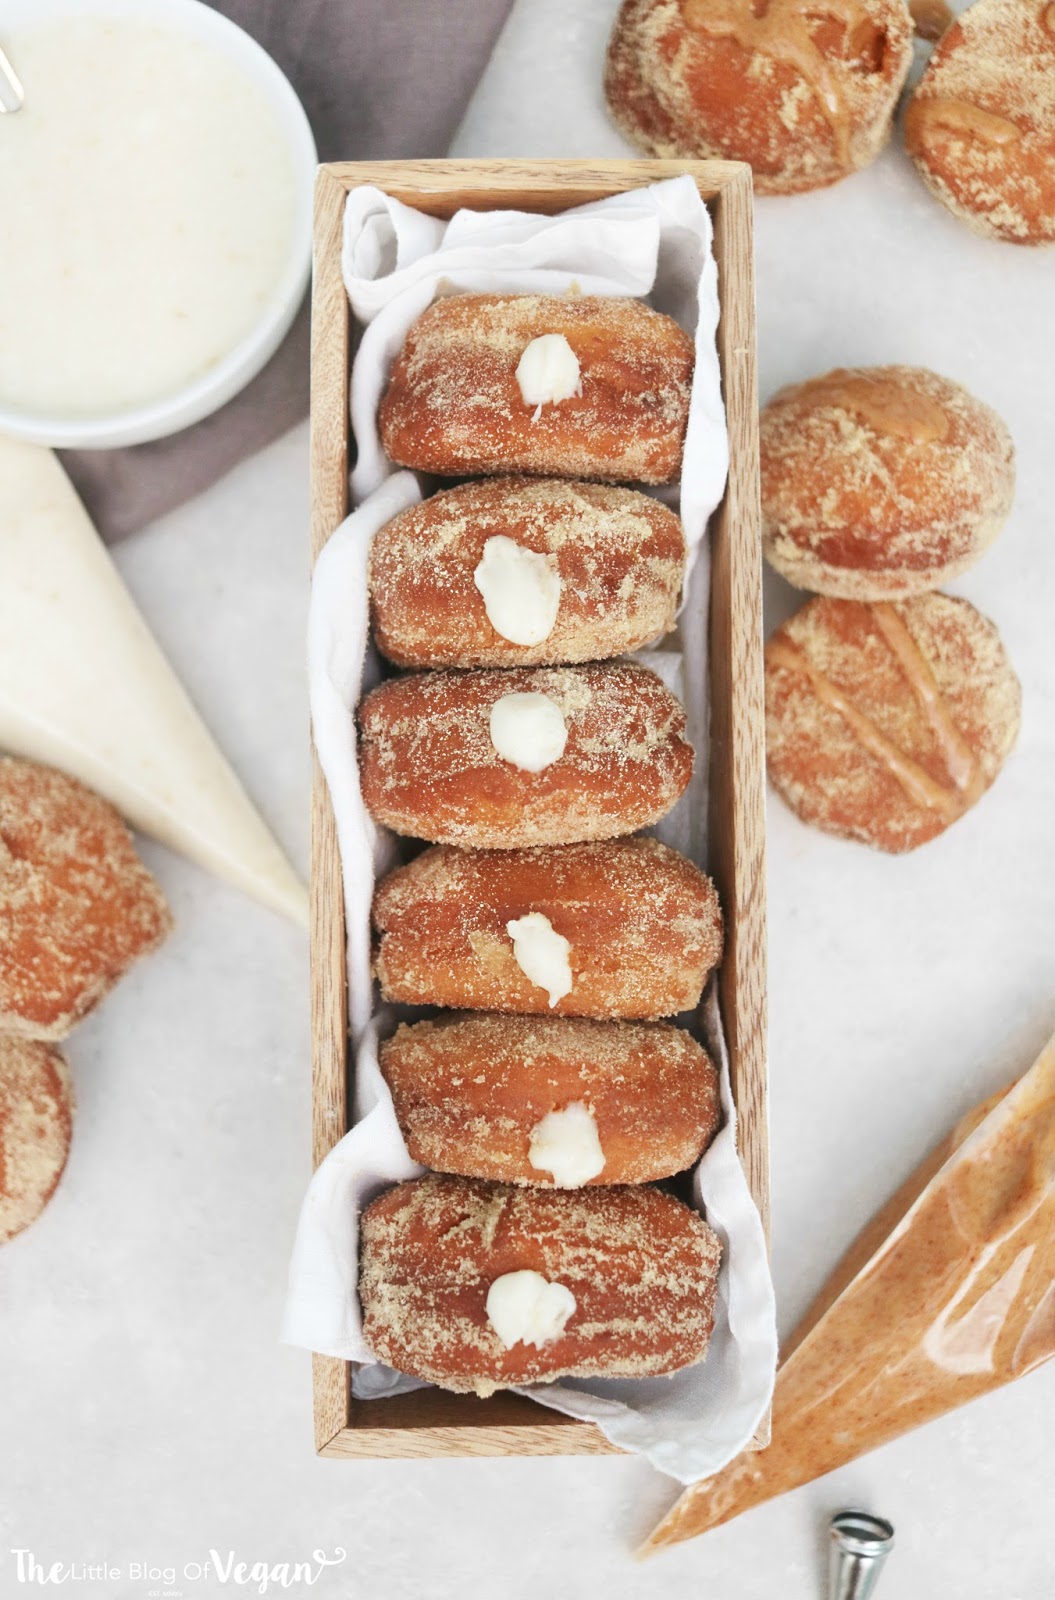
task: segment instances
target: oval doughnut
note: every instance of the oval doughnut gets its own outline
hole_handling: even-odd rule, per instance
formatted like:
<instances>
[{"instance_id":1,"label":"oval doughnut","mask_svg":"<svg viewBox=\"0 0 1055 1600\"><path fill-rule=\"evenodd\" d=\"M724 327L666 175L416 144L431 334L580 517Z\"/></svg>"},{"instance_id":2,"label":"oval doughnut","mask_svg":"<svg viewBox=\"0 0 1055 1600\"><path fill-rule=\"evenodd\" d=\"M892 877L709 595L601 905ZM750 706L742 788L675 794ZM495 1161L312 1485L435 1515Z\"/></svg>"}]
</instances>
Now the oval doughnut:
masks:
<instances>
[{"instance_id":1,"label":"oval doughnut","mask_svg":"<svg viewBox=\"0 0 1055 1600\"><path fill-rule=\"evenodd\" d=\"M534 475L657 483L672 482L680 470L694 360L693 340L674 321L635 299L580 296L464 294L438 298L412 327L395 362L378 414L384 452L397 464L445 476L520 472ZM579 362L582 393L537 408L524 400L515 372L528 343L547 334L564 337Z\"/></svg>"},{"instance_id":2,"label":"oval doughnut","mask_svg":"<svg viewBox=\"0 0 1055 1600\"><path fill-rule=\"evenodd\" d=\"M684 711L676 698L650 669L630 661L572 667L425 673L389 680L366 696L360 708L360 771L363 800L376 820L402 834L469 847L508 848L569 843L620 836L652 824L672 808L691 778L694 752L684 736ZM512 694L540 695L559 709L567 733L564 753L537 772L526 770L499 755L491 736L491 714L496 702Z\"/></svg>"},{"instance_id":3,"label":"oval doughnut","mask_svg":"<svg viewBox=\"0 0 1055 1600\"><path fill-rule=\"evenodd\" d=\"M436 1170L511 1183L568 1187L644 1182L670 1177L696 1163L720 1122L717 1072L707 1054L689 1033L665 1023L598 1022L579 1019L456 1013L400 1028L380 1049L381 1070L392 1092L397 1117L413 1159ZM532 1134L549 1114L562 1112L571 1105L592 1121L603 1164L589 1175L562 1177L532 1145Z\"/></svg>"},{"instance_id":4,"label":"oval doughnut","mask_svg":"<svg viewBox=\"0 0 1055 1600\"><path fill-rule=\"evenodd\" d=\"M443 491L400 514L376 533L369 557L372 622L378 647L388 659L403 667L459 667L557 664L609 658L638 648L672 629L685 566L684 537L679 519L659 501L625 488L555 479L501 478L468 483ZM493 626L474 575L494 537L512 540L519 548L544 555L559 584L559 602L552 628L539 643L514 643Z\"/></svg>"},{"instance_id":5,"label":"oval doughnut","mask_svg":"<svg viewBox=\"0 0 1055 1600\"><path fill-rule=\"evenodd\" d=\"M462 851L448 845L431 848L381 881L374 896L373 919L377 939L375 965L384 998L393 1001L470 1009L610 1018L661 1018L696 1007L709 971L722 959L722 914L713 884L693 863L653 838L644 836L551 849ZM508 924L533 913L544 916L557 936L568 941L571 989L551 1006L547 990L531 980L517 962Z\"/></svg>"},{"instance_id":6,"label":"oval doughnut","mask_svg":"<svg viewBox=\"0 0 1055 1600\"><path fill-rule=\"evenodd\" d=\"M670 1195L650 1187L628 1186L567 1192L496 1185L477 1180L432 1174L394 1187L372 1203L362 1215L359 1287L365 1339L374 1353L392 1368L452 1390L486 1396L499 1388L568 1376L646 1377L675 1371L704 1359L712 1328L721 1245L695 1211ZM540 1346L519 1340L507 1348L487 1316L488 1292L497 1279L514 1272L534 1272L573 1295L575 1308L558 1337Z\"/></svg>"}]
</instances>

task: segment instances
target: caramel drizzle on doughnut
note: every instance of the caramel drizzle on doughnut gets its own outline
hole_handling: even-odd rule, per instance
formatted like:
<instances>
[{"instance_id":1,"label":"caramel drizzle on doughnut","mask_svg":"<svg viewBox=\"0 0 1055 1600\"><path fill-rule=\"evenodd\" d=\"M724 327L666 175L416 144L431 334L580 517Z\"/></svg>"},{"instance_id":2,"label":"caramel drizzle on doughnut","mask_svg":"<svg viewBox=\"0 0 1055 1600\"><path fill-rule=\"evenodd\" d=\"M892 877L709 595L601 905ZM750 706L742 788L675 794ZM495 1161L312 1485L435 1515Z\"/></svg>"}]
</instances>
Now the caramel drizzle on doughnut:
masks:
<instances>
[{"instance_id":1,"label":"caramel drizzle on doughnut","mask_svg":"<svg viewBox=\"0 0 1055 1600\"><path fill-rule=\"evenodd\" d=\"M1041 25L1048 32L1055 36L1055 0L1051 0L1044 8L1041 15Z\"/></svg>"},{"instance_id":2,"label":"caramel drizzle on doughnut","mask_svg":"<svg viewBox=\"0 0 1055 1600\"><path fill-rule=\"evenodd\" d=\"M906 116L906 134L911 144L919 145L933 127L956 136L964 136L993 147L1004 147L1022 138L1022 130L1016 123L1002 116L985 110L966 100L949 97L940 97L932 99L915 99L910 103Z\"/></svg>"},{"instance_id":3,"label":"caramel drizzle on doughnut","mask_svg":"<svg viewBox=\"0 0 1055 1600\"><path fill-rule=\"evenodd\" d=\"M868 607L879 631L897 661L919 703L938 742L953 788L949 789L936 782L918 763L904 753L790 640L773 638L765 649L769 663L807 676L819 700L842 717L864 748L886 768L915 803L937 812L950 824L975 803L985 789L984 777L974 754L957 727L931 669L898 613L888 603L877 603Z\"/></svg>"},{"instance_id":4,"label":"caramel drizzle on doughnut","mask_svg":"<svg viewBox=\"0 0 1055 1600\"><path fill-rule=\"evenodd\" d=\"M805 386L807 395L817 397L821 403L854 412L878 432L915 444L924 444L946 441L952 426L947 412L929 396L919 390L877 375L837 369Z\"/></svg>"},{"instance_id":5,"label":"caramel drizzle on doughnut","mask_svg":"<svg viewBox=\"0 0 1055 1600\"><path fill-rule=\"evenodd\" d=\"M810 35L809 22L819 16L828 16L846 25L852 61L855 29L873 20L858 0L810 0L809 11L804 0L770 0L759 15L749 0L687 0L683 13L686 26L716 38L731 38L744 49L756 51L794 67L811 88L832 130L840 161L849 162L850 119L845 100L828 60Z\"/></svg>"}]
</instances>

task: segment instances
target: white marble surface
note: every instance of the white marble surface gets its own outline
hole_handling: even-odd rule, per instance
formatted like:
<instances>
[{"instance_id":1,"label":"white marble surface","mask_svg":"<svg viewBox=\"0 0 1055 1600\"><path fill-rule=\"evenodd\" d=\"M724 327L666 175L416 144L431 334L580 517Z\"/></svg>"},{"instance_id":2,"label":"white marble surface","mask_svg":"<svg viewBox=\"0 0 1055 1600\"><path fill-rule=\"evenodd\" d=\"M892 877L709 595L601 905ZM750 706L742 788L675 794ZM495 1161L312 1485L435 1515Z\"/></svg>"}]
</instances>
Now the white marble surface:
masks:
<instances>
[{"instance_id":1,"label":"white marble surface","mask_svg":"<svg viewBox=\"0 0 1055 1600\"><path fill-rule=\"evenodd\" d=\"M695 1543L638 1566L629 1551L671 1497L670 1487L637 1461L618 1459L327 1463L312 1457L308 1358L276 1344L285 1263L308 1164L306 951L300 933L158 848L145 847L179 918L172 943L135 973L69 1043L81 1109L69 1174L44 1219L0 1256L0 1596L21 1595L10 1549L29 1546L48 1561L114 1562L125 1574L115 1581L69 1580L64 1593L126 1600L168 1590L203 1599L252 1590L179 1575L214 1547L248 1561L305 1559L315 1547L349 1554L306 1593L342 1600L534 1600L540 1592L630 1600L695 1591L727 1600L811 1600L822 1594L822 1521L837 1505L861 1501L895 1520L899 1539L880 1596L1029 1600L1049 1590L1053 1563L1045 1543L1055 1471L1055 1365ZM808 832L773 798L769 818L774 1263L782 1328L792 1324L853 1232L958 1113L1025 1065L1055 1024L1052 935L1055 667L1048 618L1055 589L1050 366L1052 257L984 243L945 218L894 151L871 171L826 194L758 206L762 391L831 364L895 359L928 363L966 381L1006 415L1020 448L1019 498L1003 539L959 588L999 622L1025 686L1025 719L1019 747L990 796L946 837L907 859L891 859ZM306 860L308 766L301 641L306 595L306 434L302 429L118 553L121 567L205 714L296 861ZM618 154L580 51L597 52L598 0L532 0L519 63L505 44L459 148L487 154ZM524 92L533 39L543 41L550 94ZM134 1562L177 1568L172 1584L127 1575ZM791 591L768 584L770 621L790 610Z\"/></svg>"}]
</instances>

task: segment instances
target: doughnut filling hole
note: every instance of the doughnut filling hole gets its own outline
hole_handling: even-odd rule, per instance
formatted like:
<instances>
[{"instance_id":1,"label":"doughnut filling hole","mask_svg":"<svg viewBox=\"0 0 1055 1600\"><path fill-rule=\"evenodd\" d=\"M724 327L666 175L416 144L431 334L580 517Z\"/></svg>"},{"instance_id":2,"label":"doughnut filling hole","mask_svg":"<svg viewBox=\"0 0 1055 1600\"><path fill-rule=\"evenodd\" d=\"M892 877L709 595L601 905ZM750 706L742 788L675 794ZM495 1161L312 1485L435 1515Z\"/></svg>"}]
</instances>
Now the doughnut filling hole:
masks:
<instances>
[{"instance_id":1,"label":"doughnut filling hole","mask_svg":"<svg viewBox=\"0 0 1055 1600\"><path fill-rule=\"evenodd\" d=\"M605 1161L593 1112L582 1102L573 1102L564 1108L547 1114L532 1130L529 1149L530 1166L551 1173L556 1186L562 1188L577 1188L603 1172Z\"/></svg>"}]
</instances>

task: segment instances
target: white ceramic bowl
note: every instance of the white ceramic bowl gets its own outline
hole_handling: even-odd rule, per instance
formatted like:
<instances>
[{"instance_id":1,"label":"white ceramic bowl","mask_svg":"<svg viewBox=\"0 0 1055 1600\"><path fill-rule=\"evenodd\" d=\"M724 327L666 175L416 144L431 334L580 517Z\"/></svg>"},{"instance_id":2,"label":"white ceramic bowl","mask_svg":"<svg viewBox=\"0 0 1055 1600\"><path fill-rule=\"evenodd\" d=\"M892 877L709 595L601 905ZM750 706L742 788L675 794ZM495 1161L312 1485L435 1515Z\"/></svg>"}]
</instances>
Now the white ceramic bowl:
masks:
<instances>
[{"instance_id":1,"label":"white ceramic bowl","mask_svg":"<svg viewBox=\"0 0 1055 1600\"><path fill-rule=\"evenodd\" d=\"M294 215L288 259L255 326L206 373L163 397L119 412L86 417L28 413L0 406L0 434L58 448L108 448L144 442L174 433L209 415L238 393L265 365L284 338L304 297L311 266L313 188L317 158L313 136L304 109L288 80L268 54L236 24L198 0L2 0L0 27L14 31L23 22L38 24L53 17L134 14L139 20L154 20L205 40L234 60L265 93L286 132L294 177ZM4 248L17 248L17 228ZM75 155L70 170L75 176Z\"/></svg>"}]
</instances>

